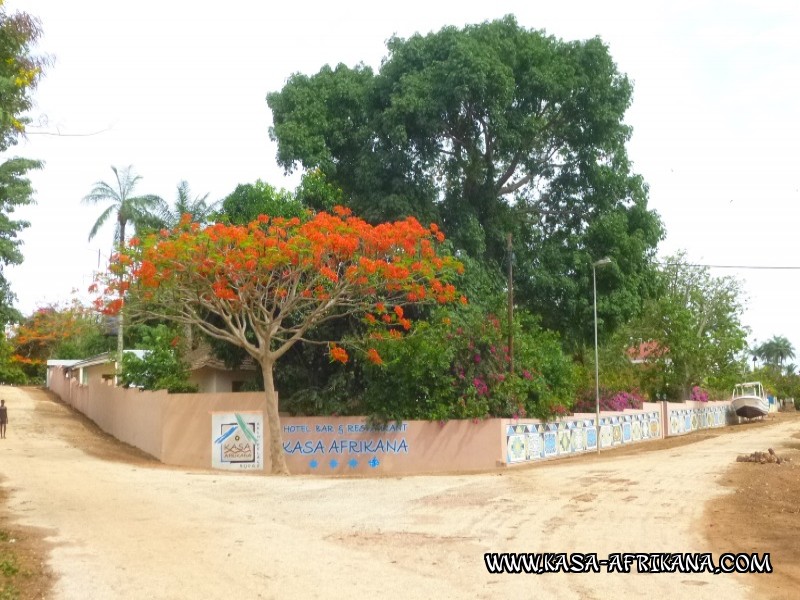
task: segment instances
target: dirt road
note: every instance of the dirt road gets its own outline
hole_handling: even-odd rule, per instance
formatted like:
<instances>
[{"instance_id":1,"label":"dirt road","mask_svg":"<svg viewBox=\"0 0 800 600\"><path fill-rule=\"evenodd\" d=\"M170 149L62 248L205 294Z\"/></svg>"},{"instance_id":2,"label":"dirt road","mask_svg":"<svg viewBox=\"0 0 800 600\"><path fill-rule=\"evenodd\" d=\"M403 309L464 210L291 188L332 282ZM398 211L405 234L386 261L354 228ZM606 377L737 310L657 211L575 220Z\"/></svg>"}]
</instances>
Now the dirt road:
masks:
<instances>
[{"instance_id":1,"label":"dirt road","mask_svg":"<svg viewBox=\"0 0 800 600\"><path fill-rule=\"evenodd\" d=\"M615 552L709 552L703 506L710 500L733 491L724 487L724 472L739 454L775 446L800 431L800 419L748 430L743 428L689 445L555 462L531 468L487 474L373 479L329 479L301 476L285 478L166 468L104 437L68 409L40 390L1 388L11 416L7 439L0 440L0 475L9 494L8 508L21 524L45 529L52 546L50 563L57 577L54 598L318 598L365 597L396 598L568 598L657 597L736 600L754 597L753 578L769 575L611 574L490 575L484 566L483 552L595 552L602 556Z\"/></svg>"}]
</instances>

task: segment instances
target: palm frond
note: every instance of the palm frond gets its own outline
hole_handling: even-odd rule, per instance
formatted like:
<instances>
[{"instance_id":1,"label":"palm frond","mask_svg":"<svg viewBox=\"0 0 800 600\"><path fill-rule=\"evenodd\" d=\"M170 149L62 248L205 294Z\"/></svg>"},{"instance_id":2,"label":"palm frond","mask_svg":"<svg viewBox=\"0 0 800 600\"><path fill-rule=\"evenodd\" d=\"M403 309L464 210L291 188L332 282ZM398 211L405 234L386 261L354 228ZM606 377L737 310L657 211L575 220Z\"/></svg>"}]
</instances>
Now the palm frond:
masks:
<instances>
[{"instance_id":1,"label":"palm frond","mask_svg":"<svg viewBox=\"0 0 800 600\"><path fill-rule=\"evenodd\" d=\"M141 176L133 174L132 166L125 167L124 169L120 170L112 166L114 172L117 180L120 196L124 202L132 192L138 182L141 178Z\"/></svg>"},{"instance_id":2,"label":"palm frond","mask_svg":"<svg viewBox=\"0 0 800 600\"><path fill-rule=\"evenodd\" d=\"M168 211L165 215L165 221L169 227L173 227L177 225L184 214L190 214L194 222L202 223L208 220L211 210L206 204L208 193L201 197L196 197L192 201L190 188L188 182L184 180L178 184L176 198L174 204L174 209Z\"/></svg>"},{"instance_id":3,"label":"palm frond","mask_svg":"<svg viewBox=\"0 0 800 600\"><path fill-rule=\"evenodd\" d=\"M105 209L98 218L91 229L89 235L88 240L91 241L95 237L99 230L114 212L116 207L112 205Z\"/></svg>"},{"instance_id":4,"label":"palm frond","mask_svg":"<svg viewBox=\"0 0 800 600\"><path fill-rule=\"evenodd\" d=\"M122 230L129 221L136 227L158 227L164 221L158 217L166 208L166 202L158 196L150 195L131 197L133 190L141 177L133 173L132 166L121 168L111 166L117 185L116 189L110 184L103 181L97 182L89 194L82 199L85 204L97 204L111 201L111 206L105 209L91 230L89 240L93 238L101 226L112 214L116 213L117 227L115 231L115 240L118 245L121 241Z\"/></svg>"},{"instance_id":5,"label":"palm frond","mask_svg":"<svg viewBox=\"0 0 800 600\"><path fill-rule=\"evenodd\" d=\"M110 201L115 204L121 204L121 199L119 193L115 189L105 182L100 181L95 183L93 189L82 200L83 203L88 204L98 204L98 203Z\"/></svg>"}]
</instances>

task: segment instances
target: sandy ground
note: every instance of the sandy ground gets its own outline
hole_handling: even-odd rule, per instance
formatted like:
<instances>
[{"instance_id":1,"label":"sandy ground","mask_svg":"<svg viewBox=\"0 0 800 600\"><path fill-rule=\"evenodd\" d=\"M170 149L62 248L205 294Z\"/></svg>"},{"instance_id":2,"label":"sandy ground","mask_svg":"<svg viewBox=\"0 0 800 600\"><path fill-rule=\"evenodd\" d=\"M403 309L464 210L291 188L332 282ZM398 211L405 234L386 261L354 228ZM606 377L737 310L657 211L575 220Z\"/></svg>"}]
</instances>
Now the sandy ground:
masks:
<instances>
[{"instance_id":1,"label":"sandy ground","mask_svg":"<svg viewBox=\"0 0 800 600\"><path fill-rule=\"evenodd\" d=\"M800 432L800 419L783 420L765 427L740 427L710 434L693 444L661 442L661 449L631 449L486 474L366 479L261 476L167 468L113 441L42 390L1 388L11 419L7 439L0 440L0 477L8 497L7 508L20 525L40 528L50 546L50 564L55 575L53 598L334 598L369 595L384 598L496 598L519 597L600 599L635 596L727 600L764 597L764 575L662 574L607 574L491 575L484 566L484 552L597 552L600 558L615 552L723 552L728 549L711 547L706 529L715 525L705 507L735 493L726 483L737 455L780 445ZM748 551L769 552L770 547L753 547Z\"/></svg>"}]
</instances>

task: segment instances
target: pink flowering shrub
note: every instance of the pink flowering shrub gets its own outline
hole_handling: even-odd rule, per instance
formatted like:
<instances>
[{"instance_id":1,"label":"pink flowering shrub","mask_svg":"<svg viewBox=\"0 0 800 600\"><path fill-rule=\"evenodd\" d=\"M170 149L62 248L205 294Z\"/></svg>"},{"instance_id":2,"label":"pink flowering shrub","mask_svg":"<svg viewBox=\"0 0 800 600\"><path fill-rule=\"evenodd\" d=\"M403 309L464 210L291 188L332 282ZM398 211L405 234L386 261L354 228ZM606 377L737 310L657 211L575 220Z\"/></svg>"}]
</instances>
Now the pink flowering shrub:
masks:
<instances>
[{"instance_id":1,"label":"pink flowering shrub","mask_svg":"<svg viewBox=\"0 0 800 600\"><path fill-rule=\"evenodd\" d=\"M643 398L636 389L630 392L624 391L619 391L614 393L601 387L600 392L600 410L620 412L626 409L642 409ZM595 390L586 390L576 402L574 408L574 412L594 413L596 409Z\"/></svg>"},{"instance_id":2,"label":"pink flowering shrub","mask_svg":"<svg viewBox=\"0 0 800 600\"><path fill-rule=\"evenodd\" d=\"M400 340L372 340L384 363L380 365L365 363L362 370L364 393L356 408L383 420L402 419L481 419L490 417L521 418L531 417L548 418L567 411L568 400L574 396L576 374L571 360L564 353L556 336L541 329L535 319L521 311L516 314L514 338L514 369L511 371L511 354L508 347L508 326L494 314L488 313L480 307L467 305L456 310L444 309L431 315L428 321L416 320L415 333Z\"/></svg>"},{"instance_id":3,"label":"pink flowering shrub","mask_svg":"<svg viewBox=\"0 0 800 600\"><path fill-rule=\"evenodd\" d=\"M694 386L691 391L691 400L699 402L708 402L709 398L708 392L699 386Z\"/></svg>"}]
</instances>

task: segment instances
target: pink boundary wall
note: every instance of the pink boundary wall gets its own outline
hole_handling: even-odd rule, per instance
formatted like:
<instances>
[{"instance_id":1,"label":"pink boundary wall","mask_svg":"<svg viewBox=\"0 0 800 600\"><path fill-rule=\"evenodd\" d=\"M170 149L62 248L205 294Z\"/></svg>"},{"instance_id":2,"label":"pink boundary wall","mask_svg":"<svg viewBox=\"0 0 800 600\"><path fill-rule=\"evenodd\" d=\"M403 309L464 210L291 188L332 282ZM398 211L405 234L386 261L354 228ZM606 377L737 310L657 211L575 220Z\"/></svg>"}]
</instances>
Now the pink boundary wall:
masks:
<instances>
[{"instance_id":1,"label":"pink boundary wall","mask_svg":"<svg viewBox=\"0 0 800 600\"><path fill-rule=\"evenodd\" d=\"M280 417L288 468L296 474L343 475L390 475L479 471L596 450L595 414L577 414L546 423L532 419L490 419L478 421L455 420L446 422L405 421L371 429L362 417ZM81 386L75 379L66 379L63 367L55 367L50 371L49 388L67 404L84 414L110 435L140 449L166 464L195 468L211 468L212 437L211 412L265 412L264 393L171 394L113 387L99 382ZM641 411L601 412L601 448L681 434L694 429L720 426L730 422L730 402L670 403L646 403ZM269 455L265 452L264 471L270 471ZM264 439L264 449L268 449L268 439ZM264 437L269 435L264 423Z\"/></svg>"},{"instance_id":2,"label":"pink boundary wall","mask_svg":"<svg viewBox=\"0 0 800 600\"><path fill-rule=\"evenodd\" d=\"M76 379L66 379L63 367L58 367L50 371L49 388L66 403L85 415L107 433L122 441L140 449L166 464L190 467L211 468L211 412L265 411L265 398L263 393L239 393L169 394L165 391L143 391L112 386L98 381L81 386Z\"/></svg>"},{"instance_id":3,"label":"pink boundary wall","mask_svg":"<svg viewBox=\"0 0 800 600\"><path fill-rule=\"evenodd\" d=\"M288 465L291 473L348 474L413 474L487 470L502 465L502 428L499 419L489 419L476 422L461 420L448 421L444 423L412 420L389 424L376 430L368 428L363 417L281 417L281 424Z\"/></svg>"}]
</instances>

